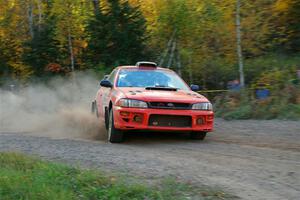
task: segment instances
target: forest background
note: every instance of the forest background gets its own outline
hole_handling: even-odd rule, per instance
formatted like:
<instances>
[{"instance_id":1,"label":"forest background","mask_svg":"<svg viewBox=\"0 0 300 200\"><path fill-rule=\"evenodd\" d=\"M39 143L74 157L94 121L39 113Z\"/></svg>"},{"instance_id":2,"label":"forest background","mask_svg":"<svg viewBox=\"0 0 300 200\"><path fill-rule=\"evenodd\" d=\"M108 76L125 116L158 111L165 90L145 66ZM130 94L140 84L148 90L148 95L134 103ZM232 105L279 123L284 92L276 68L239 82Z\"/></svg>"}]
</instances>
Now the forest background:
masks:
<instances>
[{"instance_id":1,"label":"forest background","mask_svg":"<svg viewBox=\"0 0 300 200\"><path fill-rule=\"evenodd\" d=\"M112 70L114 66L133 64L137 61L146 60L153 61L177 71L188 83L199 84L203 89L201 93L210 97L215 104L216 115L229 119L239 119L258 118L269 119L273 118L300 119L300 94L299 90L300 68L300 0L187 0L0 0L0 87L5 88L11 85L25 85L30 83L45 82L55 76L67 77L75 71L91 70L100 77ZM218 90L209 94L205 90ZM260 95L265 92L265 96Z\"/></svg>"}]
</instances>

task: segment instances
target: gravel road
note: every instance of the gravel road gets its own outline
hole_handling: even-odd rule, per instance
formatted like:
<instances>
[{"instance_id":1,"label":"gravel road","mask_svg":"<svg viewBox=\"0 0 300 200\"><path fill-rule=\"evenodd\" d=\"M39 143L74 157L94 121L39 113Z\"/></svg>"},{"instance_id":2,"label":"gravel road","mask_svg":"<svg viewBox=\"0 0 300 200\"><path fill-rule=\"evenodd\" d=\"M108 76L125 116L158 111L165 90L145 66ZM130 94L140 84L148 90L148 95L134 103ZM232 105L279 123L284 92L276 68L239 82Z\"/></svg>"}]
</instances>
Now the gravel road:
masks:
<instances>
[{"instance_id":1,"label":"gravel road","mask_svg":"<svg viewBox=\"0 0 300 200\"><path fill-rule=\"evenodd\" d=\"M135 133L128 136L126 142L121 144L110 144L105 141L80 139L63 139L33 136L25 133L0 133L0 151L19 151L40 156L52 160L56 160L88 167L99 168L115 172L124 172L135 176L139 176L151 181L159 180L166 176L174 176L182 180L194 183L220 187L244 199L289 199L300 200L300 122L292 121L257 121L253 120L243 121L225 121L218 119L215 124L215 132L209 134L205 141L194 141L187 139L186 135L159 133Z\"/></svg>"}]
</instances>

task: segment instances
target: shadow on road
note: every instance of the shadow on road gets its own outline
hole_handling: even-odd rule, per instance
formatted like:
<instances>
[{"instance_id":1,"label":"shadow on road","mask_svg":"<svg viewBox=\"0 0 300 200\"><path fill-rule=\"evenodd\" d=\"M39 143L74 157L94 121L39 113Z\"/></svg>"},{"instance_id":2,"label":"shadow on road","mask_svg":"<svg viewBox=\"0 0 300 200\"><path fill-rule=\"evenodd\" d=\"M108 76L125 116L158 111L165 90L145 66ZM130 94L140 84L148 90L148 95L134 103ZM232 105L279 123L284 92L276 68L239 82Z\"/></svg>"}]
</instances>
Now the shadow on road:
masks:
<instances>
[{"instance_id":1,"label":"shadow on road","mask_svg":"<svg viewBox=\"0 0 300 200\"><path fill-rule=\"evenodd\" d=\"M190 139L190 134L188 133L168 132L137 132L133 131L135 132L127 132L125 135L125 139L124 144L145 144L164 143L178 143L178 144L194 142L192 143L206 143L208 142L208 138L202 141L200 140L196 140Z\"/></svg>"}]
</instances>

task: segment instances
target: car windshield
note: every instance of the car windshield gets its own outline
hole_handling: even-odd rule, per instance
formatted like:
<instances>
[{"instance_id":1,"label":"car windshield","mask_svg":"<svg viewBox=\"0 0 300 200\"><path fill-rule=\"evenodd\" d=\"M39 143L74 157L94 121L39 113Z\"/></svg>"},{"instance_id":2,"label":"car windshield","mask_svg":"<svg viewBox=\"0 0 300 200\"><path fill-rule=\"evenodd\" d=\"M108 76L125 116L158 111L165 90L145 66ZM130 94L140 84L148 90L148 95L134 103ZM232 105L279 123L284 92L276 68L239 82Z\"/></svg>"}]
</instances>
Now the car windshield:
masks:
<instances>
[{"instance_id":1,"label":"car windshield","mask_svg":"<svg viewBox=\"0 0 300 200\"><path fill-rule=\"evenodd\" d=\"M170 72L163 70L157 70L125 69L121 69L119 73L117 84L117 87L144 87L142 88L151 87L161 87L174 88L182 90L189 90L189 89L182 79L175 73L174 72Z\"/></svg>"}]
</instances>

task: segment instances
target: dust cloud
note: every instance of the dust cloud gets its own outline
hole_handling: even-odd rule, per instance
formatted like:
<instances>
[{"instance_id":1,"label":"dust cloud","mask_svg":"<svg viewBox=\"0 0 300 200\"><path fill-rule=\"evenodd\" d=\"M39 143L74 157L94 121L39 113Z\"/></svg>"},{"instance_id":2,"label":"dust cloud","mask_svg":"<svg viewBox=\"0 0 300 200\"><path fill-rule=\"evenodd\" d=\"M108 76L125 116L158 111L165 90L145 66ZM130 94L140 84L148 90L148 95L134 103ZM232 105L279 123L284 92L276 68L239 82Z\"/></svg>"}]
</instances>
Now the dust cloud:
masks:
<instances>
[{"instance_id":1,"label":"dust cloud","mask_svg":"<svg viewBox=\"0 0 300 200\"><path fill-rule=\"evenodd\" d=\"M71 138L94 139L104 139L106 136L106 132L101 121L95 117L91 112L91 103L95 96L99 82L95 77L87 73L78 73L72 78L55 78L44 84L32 84L17 90L11 91L0 89L0 132L7 133L24 133L57 138Z\"/></svg>"}]
</instances>

